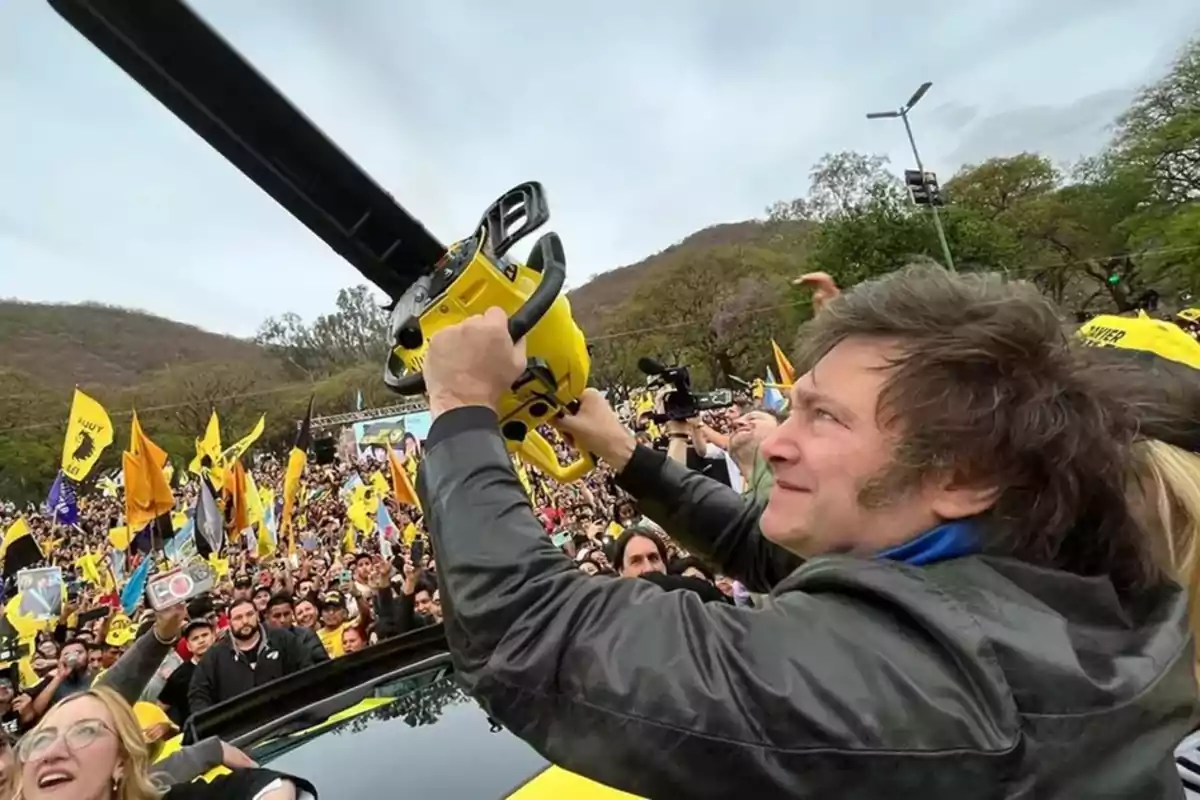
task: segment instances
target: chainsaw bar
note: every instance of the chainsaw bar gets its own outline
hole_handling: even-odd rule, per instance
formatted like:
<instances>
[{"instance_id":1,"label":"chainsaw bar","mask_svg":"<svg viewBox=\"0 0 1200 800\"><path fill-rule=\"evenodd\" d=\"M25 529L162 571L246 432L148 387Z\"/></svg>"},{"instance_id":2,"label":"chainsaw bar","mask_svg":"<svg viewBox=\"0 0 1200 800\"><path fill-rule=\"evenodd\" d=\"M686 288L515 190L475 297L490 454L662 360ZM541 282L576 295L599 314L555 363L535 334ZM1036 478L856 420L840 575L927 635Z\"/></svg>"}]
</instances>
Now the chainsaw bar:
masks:
<instances>
[{"instance_id":1,"label":"chainsaw bar","mask_svg":"<svg viewBox=\"0 0 1200 800\"><path fill-rule=\"evenodd\" d=\"M241 171L395 301L422 275L430 274L446 248L329 139L280 92L181 0L49 0L51 6L70 24Z\"/></svg>"}]
</instances>

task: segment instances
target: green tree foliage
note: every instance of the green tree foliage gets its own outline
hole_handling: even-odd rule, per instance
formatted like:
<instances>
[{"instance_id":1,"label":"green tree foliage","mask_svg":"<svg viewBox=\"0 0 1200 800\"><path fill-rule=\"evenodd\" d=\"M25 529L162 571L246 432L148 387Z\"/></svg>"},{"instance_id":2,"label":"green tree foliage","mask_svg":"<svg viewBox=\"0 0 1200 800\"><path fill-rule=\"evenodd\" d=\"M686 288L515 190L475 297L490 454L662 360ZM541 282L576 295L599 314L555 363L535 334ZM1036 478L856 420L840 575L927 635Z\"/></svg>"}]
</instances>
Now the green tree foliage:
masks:
<instances>
[{"instance_id":1,"label":"green tree foliage","mask_svg":"<svg viewBox=\"0 0 1200 800\"><path fill-rule=\"evenodd\" d=\"M298 315L290 313L264 321L255 340L301 374L310 379L325 377L339 370L368 361L383 362L388 352L388 315L385 309L375 301L368 286L360 285L339 291L334 312L320 316L309 326Z\"/></svg>"}]
</instances>

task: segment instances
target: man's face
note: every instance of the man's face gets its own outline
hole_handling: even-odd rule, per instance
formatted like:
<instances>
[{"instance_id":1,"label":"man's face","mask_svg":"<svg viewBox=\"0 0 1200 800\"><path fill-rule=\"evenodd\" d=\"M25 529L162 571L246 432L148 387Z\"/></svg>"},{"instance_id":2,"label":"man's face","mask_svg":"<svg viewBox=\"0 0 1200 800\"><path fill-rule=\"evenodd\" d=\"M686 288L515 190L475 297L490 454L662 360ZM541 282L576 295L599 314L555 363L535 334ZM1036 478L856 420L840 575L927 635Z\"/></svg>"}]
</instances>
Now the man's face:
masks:
<instances>
[{"instance_id":1,"label":"man's face","mask_svg":"<svg viewBox=\"0 0 1200 800\"><path fill-rule=\"evenodd\" d=\"M253 594L253 602L257 610L261 613L265 612L270 599L270 592L258 590Z\"/></svg>"},{"instance_id":2,"label":"man's face","mask_svg":"<svg viewBox=\"0 0 1200 800\"><path fill-rule=\"evenodd\" d=\"M751 455L764 439L778 428L779 424L775 417L765 411L755 410L742 415L734 424L729 440L730 452L738 457Z\"/></svg>"},{"instance_id":3,"label":"man's face","mask_svg":"<svg viewBox=\"0 0 1200 800\"><path fill-rule=\"evenodd\" d=\"M335 605L326 605L321 608L320 617L323 625L328 628L334 628L345 622L347 612L344 607Z\"/></svg>"},{"instance_id":4,"label":"man's face","mask_svg":"<svg viewBox=\"0 0 1200 800\"><path fill-rule=\"evenodd\" d=\"M100 647L88 648L88 666L90 671L97 671L103 667L103 651Z\"/></svg>"},{"instance_id":5,"label":"man's face","mask_svg":"<svg viewBox=\"0 0 1200 800\"><path fill-rule=\"evenodd\" d=\"M187 637L188 647L194 658L199 658L204 655L211 646L215 640L214 633L212 629L205 627L199 627L192 630Z\"/></svg>"},{"instance_id":6,"label":"man's face","mask_svg":"<svg viewBox=\"0 0 1200 800\"><path fill-rule=\"evenodd\" d=\"M235 638L242 639L250 638L259 626L259 618L257 609L250 603L241 602L232 608L230 616L230 629Z\"/></svg>"},{"instance_id":7,"label":"man's face","mask_svg":"<svg viewBox=\"0 0 1200 800\"><path fill-rule=\"evenodd\" d=\"M285 603L279 603L269 608L267 615L268 624L273 627L278 628L290 628L294 623L294 613L292 607Z\"/></svg>"},{"instance_id":8,"label":"man's face","mask_svg":"<svg viewBox=\"0 0 1200 800\"><path fill-rule=\"evenodd\" d=\"M63 661L77 671L81 671L86 669L88 664L88 659L87 652L84 646L78 643L71 643L63 648L61 656Z\"/></svg>"},{"instance_id":9,"label":"man's face","mask_svg":"<svg viewBox=\"0 0 1200 800\"><path fill-rule=\"evenodd\" d=\"M620 574L624 577L637 577L648 572L666 573L666 566L655 543L644 536L633 536L628 542L624 551Z\"/></svg>"},{"instance_id":10,"label":"man's face","mask_svg":"<svg viewBox=\"0 0 1200 800\"><path fill-rule=\"evenodd\" d=\"M416 592L413 599L415 612L427 616L432 616L432 597L429 591L423 589Z\"/></svg>"},{"instance_id":11,"label":"man's face","mask_svg":"<svg viewBox=\"0 0 1200 800\"><path fill-rule=\"evenodd\" d=\"M360 583L367 583L369 579L371 566L372 562L368 559L361 559L355 562L354 569L354 579Z\"/></svg>"},{"instance_id":12,"label":"man's face","mask_svg":"<svg viewBox=\"0 0 1200 800\"><path fill-rule=\"evenodd\" d=\"M922 491L886 492L881 481L892 464L894 436L878 427L877 412L878 397L888 375L886 358L895 355L895 349L883 342L849 338L835 346L810 372L800 377L792 390L791 412L788 420L762 442L761 451L774 473L774 485L759 525L766 538L798 554L808 556L834 552L872 553L903 542L937 525L939 520Z\"/></svg>"}]
</instances>

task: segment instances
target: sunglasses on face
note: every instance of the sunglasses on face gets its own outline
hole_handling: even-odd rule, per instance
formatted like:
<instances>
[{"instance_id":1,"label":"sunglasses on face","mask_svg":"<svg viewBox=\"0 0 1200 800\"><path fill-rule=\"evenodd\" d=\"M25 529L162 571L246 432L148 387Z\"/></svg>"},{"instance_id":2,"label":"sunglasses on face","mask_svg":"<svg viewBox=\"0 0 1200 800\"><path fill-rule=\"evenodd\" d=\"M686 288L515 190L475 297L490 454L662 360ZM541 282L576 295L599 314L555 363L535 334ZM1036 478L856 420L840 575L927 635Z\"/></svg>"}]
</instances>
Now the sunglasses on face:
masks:
<instances>
[{"instance_id":1,"label":"sunglasses on face","mask_svg":"<svg viewBox=\"0 0 1200 800\"><path fill-rule=\"evenodd\" d=\"M53 727L44 727L33 731L21 738L17 745L17 757L24 763L37 760L44 755L62 737L69 752L76 753L85 749L107 734L113 733L111 729L104 721L97 719L83 719L72 724L63 731Z\"/></svg>"}]
</instances>

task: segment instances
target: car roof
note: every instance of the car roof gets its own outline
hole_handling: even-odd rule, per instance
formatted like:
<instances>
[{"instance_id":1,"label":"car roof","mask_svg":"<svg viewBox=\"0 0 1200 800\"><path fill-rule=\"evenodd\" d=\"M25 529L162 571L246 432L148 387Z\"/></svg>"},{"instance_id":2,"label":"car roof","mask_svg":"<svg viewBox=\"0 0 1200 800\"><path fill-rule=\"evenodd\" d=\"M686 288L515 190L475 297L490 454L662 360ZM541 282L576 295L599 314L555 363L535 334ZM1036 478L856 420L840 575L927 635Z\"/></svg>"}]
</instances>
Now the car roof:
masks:
<instances>
[{"instance_id":1,"label":"car roof","mask_svg":"<svg viewBox=\"0 0 1200 800\"><path fill-rule=\"evenodd\" d=\"M288 676L202 712L188 721L187 737L194 741L214 735L241 748L263 766L307 779L315 785L323 800L380 796L402 786L405 796L538 799L550 797L583 800L633 797L554 766L524 742L493 720L457 683L443 627L430 626Z\"/></svg>"}]
</instances>

